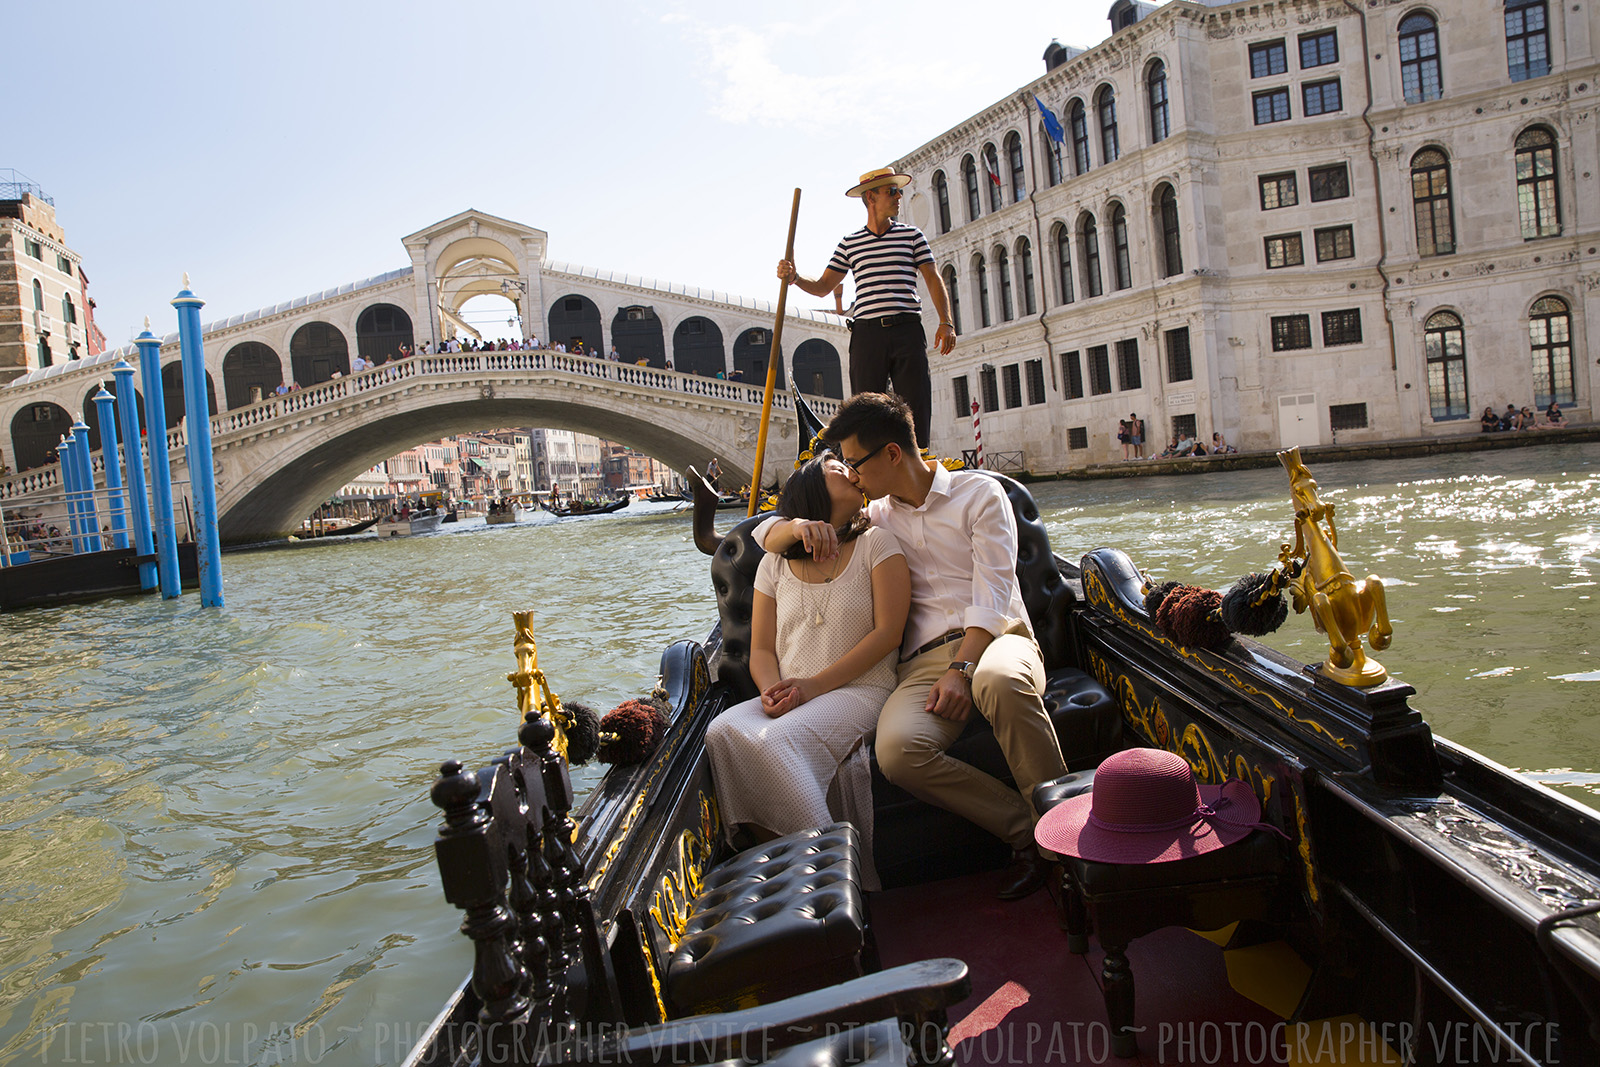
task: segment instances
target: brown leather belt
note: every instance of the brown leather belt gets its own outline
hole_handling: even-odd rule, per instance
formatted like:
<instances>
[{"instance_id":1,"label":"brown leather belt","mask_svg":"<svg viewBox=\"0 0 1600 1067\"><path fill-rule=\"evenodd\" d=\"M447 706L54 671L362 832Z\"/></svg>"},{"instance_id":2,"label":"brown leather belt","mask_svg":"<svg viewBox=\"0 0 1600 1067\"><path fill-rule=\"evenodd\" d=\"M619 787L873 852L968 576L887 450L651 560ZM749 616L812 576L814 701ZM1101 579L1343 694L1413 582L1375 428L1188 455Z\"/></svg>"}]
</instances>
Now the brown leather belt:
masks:
<instances>
[{"instance_id":1,"label":"brown leather belt","mask_svg":"<svg viewBox=\"0 0 1600 1067\"><path fill-rule=\"evenodd\" d=\"M900 662L904 663L932 650L961 639L965 636L965 630L952 630L924 644L901 658Z\"/></svg>"}]
</instances>

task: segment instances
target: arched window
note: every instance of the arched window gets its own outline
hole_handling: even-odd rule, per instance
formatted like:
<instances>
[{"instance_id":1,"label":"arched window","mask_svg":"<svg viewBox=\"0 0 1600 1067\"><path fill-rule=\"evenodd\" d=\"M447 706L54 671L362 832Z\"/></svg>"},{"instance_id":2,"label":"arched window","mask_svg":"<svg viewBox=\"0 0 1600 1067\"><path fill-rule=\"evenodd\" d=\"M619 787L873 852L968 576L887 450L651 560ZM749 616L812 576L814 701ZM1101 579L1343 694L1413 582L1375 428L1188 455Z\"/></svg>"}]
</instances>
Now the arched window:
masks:
<instances>
[{"instance_id":1,"label":"arched window","mask_svg":"<svg viewBox=\"0 0 1600 1067\"><path fill-rule=\"evenodd\" d=\"M1022 200L1026 194L1026 179L1024 165L1024 159L1020 135L1012 131L1005 140L1011 175L1012 189L1012 203Z\"/></svg>"},{"instance_id":2,"label":"arched window","mask_svg":"<svg viewBox=\"0 0 1600 1067\"><path fill-rule=\"evenodd\" d=\"M1121 290L1132 286L1128 228L1125 208L1119 203L1112 208L1111 221L1114 250L1114 289Z\"/></svg>"},{"instance_id":3,"label":"arched window","mask_svg":"<svg viewBox=\"0 0 1600 1067\"><path fill-rule=\"evenodd\" d=\"M1010 271L1010 257L1004 247L997 247L995 251L997 272L1000 288L1002 321L1011 321L1015 318L1012 283Z\"/></svg>"},{"instance_id":4,"label":"arched window","mask_svg":"<svg viewBox=\"0 0 1600 1067\"><path fill-rule=\"evenodd\" d=\"M1109 85L1101 88L1096 95L1096 103L1102 147L1102 163L1109 163L1116 160L1120 155L1114 92Z\"/></svg>"},{"instance_id":5,"label":"arched window","mask_svg":"<svg viewBox=\"0 0 1600 1067\"><path fill-rule=\"evenodd\" d=\"M1046 168L1049 185L1053 187L1060 184L1063 178L1061 152L1061 146L1051 138L1048 130L1041 121L1039 129L1039 144L1043 146L1046 157Z\"/></svg>"},{"instance_id":6,"label":"arched window","mask_svg":"<svg viewBox=\"0 0 1600 1067\"><path fill-rule=\"evenodd\" d=\"M35 310L44 311L44 297L41 283L38 279L34 279L32 284Z\"/></svg>"},{"instance_id":7,"label":"arched window","mask_svg":"<svg viewBox=\"0 0 1600 1067\"><path fill-rule=\"evenodd\" d=\"M1431 15L1419 11L1404 18L1399 25L1399 48L1404 96L1406 103L1417 103L1439 99L1443 93L1438 45L1437 24Z\"/></svg>"},{"instance_id":8,"label":"arched window","mask_svg":"<svg viewBox=\"0 0 1600 1067\"><path fill-rule=\"evenodd\" d=\"M974 257L973 266L977 281L980 325L985 328L991 325L989 305L989 286L985 258L981 255Z\"/></svg>"},{"instance_id":9,"label":"arched window","mask_svg":"<svg viewBox=\"0 0 1600 1067\"><path fill-rule=\"evenodd\" d=\"M1102 294L1103 288L1100 265L1100 256L1096 221L1092 215L1087 213L1083 216L1080 226L1085 293L1089 297L1095 297Z\"/></svg>"},{"instance_id":10,"label":"arched window","mask_svg":"<svg viewBox=\"0 0 1600 1067\"><path fill-rule=\"evenodd\" d=\"M1549 74L1549 40L1547 20L1547 5L1545 0L1507 0L1504 17L1509 75L1514 82Z\"/></svg>"},{"instance_id":11,"label":"arched window","mask_svg":"<svg viewBox=\"0 0 1600 1067\"><path fill-rule=\"evenodd\" d=\"M1171 133L1167 79L1164 64L1157 60L1151 66L1147 75L1147 86L1149 102L1151 134L1151 143L1157 143L1166 139Z\"/></svg>"},{"instance_id":12,"label":"arched window","mask_svg":"<svg viewBox=\"0 0 1600 1067\"><path fill-rule=\"evenodd\" d=\"M1158 188L1156 202L1158 228L1161 235L1162 265L1163 277L1175 276L1183 272L1179 231L1178 206L1175 191L1171 184L1165 182Z\"/></svg>"},{"instance_id":13,"label":"arched window","mask_svg":"<svg viewBox=\"0 0 1600 1067\"><path fill-rule=\"evenodd\" d=\"M1526 239L1560 234L1557 174L1557 153L1555 137L1548 128L1537 126L1521 132L1515 143L1518 206L1522 235Z\"/></svg>"},{"instance_id":14,"label":"arched window","mask_svg":"<svg viewBox=\"0 0 1600 1067\"><path fill-rule=\"evenodd\" d=\"M1086 174L1090 169L1089 137L1087 127L1086 110L1082 101L1074 98L1069 109L1069 128L1073 146L1073 154L1075 174L1079 176Z\"/></svg>"},{"instance_id":15,"label":"arched window","mask_svg":"<svg viewBox=\"0 0 1600 1067\"><path fill-rule=\"evenodd\" d=\"M937 204L939 231L943 235L952 229L948 184L943 170L935 171L933 182Z\"/></svg>"},{"instance_id":16,"label":"arched window","mask_svg":"<svg viewBox=\"0 0 1600 1067\"><path fill-rule=\"evenodd\" d=\"M1063 305L1073 303L1075 299L1071 260L1071 233L1065 225L1058 225L1055 231L1055 240L1058 277L1058 289L1059 303Z\"/></svg>"},{"instance_id":17,"label":"arched window","mask_svg":"<svg viewBox=\"0 0 1600 1067\"><path fill-rule=\"evenodd\" d=\"M1411 171L1418 255L1426 256L1450 254L1454 252L1452 200L1450 186L1449 162L1443 151L1430 147L1417 152L1412 159Z\"/></svg>"},{"instance_id":18,"label":"arched window","mask_svg":"<svg viewBox=\"0 0 1600 1067\"><path fill-rule=\"evenodd\" d=\"M1565 301L1557 297L1545 297L1535 302L1531 310L1529 324L1532 372L1536 408L1546 408L1552 403L1573 404L1575 400L1570 311Z\"/></svg>"},{"instance_id":19,"label":"arched window","mask_svg":"<svg viewBox=\"0 0 1600 1067\"><path fill-rule=\"evenodd\" d=\"M1002 198L999 161L997 150L991 142L985 146L983 151L986 169L985 181L989 190L989 203L991 211L999 211L1002 206Z\"/></svg>"},{"instance_id":20,"label":"arched window","mask_svg":"<svg viewBox=\"0 0 1600 1067\"><path fill-rule=\"evenodd\" d=\"M64 292L62 298L62 319L64 323L69 324L77 322L75 307L70 294Z\"/></svg>"},{"instance_id":21,"label":"arched window","mask_svg":"<svg viewBox=\"0 0 1600 1067\"><path fill-rule=\"evenodd\" d=\"M973 157L969 154L964 158L962 167L967 203L968 222L975 221L980 217L980 201L975 163Z\"/></svg>"},{"instance_id":22,"label":"arched window","mask_svg":"<svg viewBox=\"0 0 1600 1067\"><path fill-rule=\"evenodd\" d=\"M1025 236L1017 243L1017 251L1021 272L1023 314L1030 316L1037 314L1037 303L1035 293L1035 275L1030 241Z\"/></svg>"},{"instance_id":23,"label":"arched window","mask_svg":"<svg viewBox=\"0 0 1600 1067\"><path fill-rule=\"evenodd\" d=\"M949 302L953 329L958 336L962 333L960 302L957 277L954 267L947 266L944 271L944 280Z\"/></svg>"},{"instance_id":24,"label":"arched window","mask_svg":"<svg viewBox=\"0 0 1600 1067\"><path fill-rule=\"evenodd\" d=\"M1424 340L1431 416L1436 420L1461 418L1468 416L1467 381L1462 320L1452 312L1442 311L1429 316L1425 324Z\"/></svg>"}]
</instances>

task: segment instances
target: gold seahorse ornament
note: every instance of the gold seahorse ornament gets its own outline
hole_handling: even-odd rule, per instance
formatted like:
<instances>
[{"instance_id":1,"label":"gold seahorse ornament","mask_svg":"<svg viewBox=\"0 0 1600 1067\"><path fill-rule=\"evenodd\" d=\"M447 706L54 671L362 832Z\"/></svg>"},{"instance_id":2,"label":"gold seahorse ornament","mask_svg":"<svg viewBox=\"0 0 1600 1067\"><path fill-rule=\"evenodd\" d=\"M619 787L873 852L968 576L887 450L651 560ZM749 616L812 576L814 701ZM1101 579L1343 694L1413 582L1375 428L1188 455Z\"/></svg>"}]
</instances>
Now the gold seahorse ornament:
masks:
<instances>
[{"instance_id":1,"label":"gold seahorse ornament","mask_svg":"<svg viewBox=\"0 0 1600 1067\"><path fill-rule=\"evenodd\" d=\"M1328 636L1330 651L1320 670L1330 679L1352 687L1369 688L1383 683L1388 677L1387 669L1364 653L1363 636L1374 651L1389 647L1393 630L1387 613L1383 582L1375 574L1357 582L1339 555L1333 505L1320 502L1316 483L1295 447L1276 454L1290 477L1295 516L1296 543L1291 551L1286 545L1282 557L1303 560L1303 567L1289 585L1294 610L1299 614L1309 610L1318 631Z\"/></svg>"}]
</instances>

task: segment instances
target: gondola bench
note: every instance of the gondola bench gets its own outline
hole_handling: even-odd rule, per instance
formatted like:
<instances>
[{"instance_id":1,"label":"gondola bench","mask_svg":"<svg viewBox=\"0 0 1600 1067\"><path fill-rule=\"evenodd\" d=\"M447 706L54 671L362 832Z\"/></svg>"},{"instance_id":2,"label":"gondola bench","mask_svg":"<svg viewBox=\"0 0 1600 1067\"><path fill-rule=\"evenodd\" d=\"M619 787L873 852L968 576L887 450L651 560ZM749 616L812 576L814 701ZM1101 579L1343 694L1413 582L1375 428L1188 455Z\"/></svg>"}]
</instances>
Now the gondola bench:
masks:
<instances>
[{"instance_id":1,"label":"gondola bench","mask_svg":"<svg viewBox=\"0 0 1600 1067\"><path fill-rule=\"evenodd\" d=\"M667 968L665 993L678 1011L690 1014L732 1010L834 985L878 968L868 952L866 913L860 878L859 838L850 823L840 823L789 835L739 853L706 873L703 891L691 902L688 921Z\"/></svg>"},{"instance_id":2,"label":"gondola bench","mask_svg":"<svg viewBox=\"0 0 1600 1067\"><path fill-rule=\"evenodd\" d=\"M1122 746L1122 718L1108 690L1076 665L1068 616L1078 599L1075 589L1060 574L1035 502L1025 486L1001 474L981 472L998 480L1014 510L1018 534L1017 577L1047 672L1044 708L1052 720L1068 770L1090 769ZM1010 855L1008 846L960 817L918 799L886 780L873 753L871 764L875 816L874 861L884 889L1000 866ZM717 664L718 677L741 701L758 693L748 669L755 572L764 553L754 542L753 531L766 515L743 520L724 535L712 561L712 580L718 602L722 642ZM1009 784L1014 784L1009 767L987 719L975 714L947 754Z\"/></svg>"}]
</instances>

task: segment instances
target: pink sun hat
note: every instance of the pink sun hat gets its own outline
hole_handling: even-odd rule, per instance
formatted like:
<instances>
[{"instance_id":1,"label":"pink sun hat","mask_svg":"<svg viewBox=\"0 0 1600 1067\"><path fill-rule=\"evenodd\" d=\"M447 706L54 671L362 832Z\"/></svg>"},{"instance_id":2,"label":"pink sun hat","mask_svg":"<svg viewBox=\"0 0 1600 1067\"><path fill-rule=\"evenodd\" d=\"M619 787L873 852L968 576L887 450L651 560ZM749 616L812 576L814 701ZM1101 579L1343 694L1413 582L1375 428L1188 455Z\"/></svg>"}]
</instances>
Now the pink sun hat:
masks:
<instances>
[{"instance_id":1,"label":"pink sun hat","mask_svg":"<svg viewBox=\"0 0 1600 1067\"><path fill-rule=\"evenodd\" d=\"M1159 749L1137 748L1115 753L1099 764L1090 793L1069 799L1047 812L1036 825L1035 838L1040 847L1054 853L1102 863L1138 864L1169 862L1210 852L1243 839L1257 828L1277 829L1261 821L1260 803L1250 785L1236 777L1218 785L1198 785L1188 762L1176 754Z\"/></svg>"}]
</instances>

